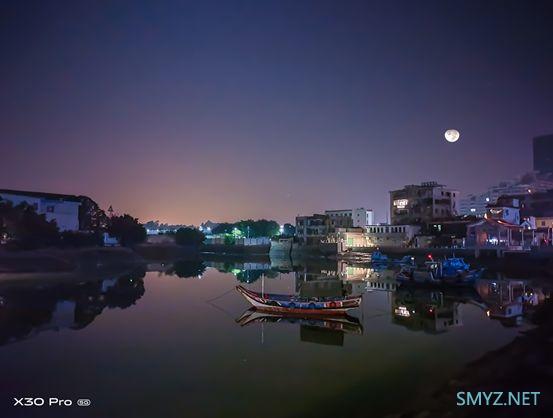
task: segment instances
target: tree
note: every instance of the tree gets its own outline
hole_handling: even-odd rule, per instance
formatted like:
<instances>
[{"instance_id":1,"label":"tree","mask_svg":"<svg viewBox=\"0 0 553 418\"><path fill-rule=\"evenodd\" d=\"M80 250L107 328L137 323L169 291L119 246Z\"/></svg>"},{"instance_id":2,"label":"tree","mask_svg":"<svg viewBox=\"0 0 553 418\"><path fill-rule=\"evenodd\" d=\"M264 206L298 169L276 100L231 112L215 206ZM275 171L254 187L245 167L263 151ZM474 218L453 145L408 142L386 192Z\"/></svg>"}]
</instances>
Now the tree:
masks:
<instances>
[{"instance_id":1,"label":"tree","mask_svg":"<svg viewBox=\"0 0 553 418\"><path fill-rule=\"evenodd\" d=\"M296 230L295 226L289 223L285 223L283 226L283 228L282 235L289 236L294 236L296 231Z\"/></svg>"},{"instance_id":2,"label":"tree","mask_svg":"<svg viewBox=\"0 0 553 418\"><path fill-rule=\"evenodd\" d=\"M146 229L139 223L137 218L134 218L128 214L125 214L121 216L115 216L109 219L108 233L118 239L121 245L126 246L131 246L143 242L146 238Z\"/></svg>"},{"instance_id":3,"label":"tree","mask_svg":"<svg viewBox=\"0 0 553 418\"><path fill-rule=\"evenodd\" d=\"M263 219L257 220L247 219L249 220L243 220L233 223L222 223L215 227L212 232L213 234L232 233L235 228L241 232L242 236L251 238L258 237L269 237L278 234L279 230L279 225L276 221Z\"/></svg>"},{"instance_id":4,"label":"tree","mask_svg":"<svg viewBox=\"0 0 553 418\"><path fill-rule=\"evenodd\" d=\"M82 231L92 231L97 232L105 230L109 222L109 218L94 200L86 196L80 196L79 217L79 229Z\"/></svg>"},{"instance_id":5,"label":"tree","mask_svg":"<svg viewBox=\"0 0 553 418\"><path fill-rule=\"evenodd\" d=\"M190 246L199 247L203 242L206 238L204 234L200 231L195 228L184 227L186 228L180 228L176 231L175 236L175 241L177 245L186 246Z\"/></svg>"},{"instance_id":6,"label":"tree","mask_svg":"<svg viewBox=\"0 0 553 418\"><path fill-rule=\"evenodd\" d=\"M215 234L232 233L232 231L235 225L234 223L221 223L212 229L212 233Z\"/></svg>"},{"instance_id":7,"label":"tree","mask_svg":"<svg viewBox=\"0 0 553 418\"><path fill-rule=\"evenodd\" d=\"M59 231L55 221L47 221L45 215L41 215L37 214L34 207L24 202L16 206L8 201L0 201L0 232L5 235L23 249L32 249L58 244L60 237Z\"/></svg>"}]
</instances>

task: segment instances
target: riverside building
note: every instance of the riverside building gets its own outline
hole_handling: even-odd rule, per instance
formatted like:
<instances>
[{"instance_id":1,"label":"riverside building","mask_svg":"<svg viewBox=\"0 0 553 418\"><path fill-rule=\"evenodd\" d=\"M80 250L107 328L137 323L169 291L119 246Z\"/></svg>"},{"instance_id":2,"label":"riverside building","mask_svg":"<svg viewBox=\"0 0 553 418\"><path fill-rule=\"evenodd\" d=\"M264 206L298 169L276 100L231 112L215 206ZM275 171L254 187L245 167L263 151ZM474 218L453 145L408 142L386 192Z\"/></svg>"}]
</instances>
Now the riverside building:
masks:
<instances>
[{"instance_id":1,"label":"riverside building","mask_svg":"<svg viewBox=\"0 0 553 418\"><path fill-rule=\"evenodd\" d=\"M398 190L390 191L390 203L391 225L421 225L437 219L449 218L458 215L459 199L459 192L433 181L429 182L424 182L419 185L408 185Z\"/></svg>"}]
</instances>

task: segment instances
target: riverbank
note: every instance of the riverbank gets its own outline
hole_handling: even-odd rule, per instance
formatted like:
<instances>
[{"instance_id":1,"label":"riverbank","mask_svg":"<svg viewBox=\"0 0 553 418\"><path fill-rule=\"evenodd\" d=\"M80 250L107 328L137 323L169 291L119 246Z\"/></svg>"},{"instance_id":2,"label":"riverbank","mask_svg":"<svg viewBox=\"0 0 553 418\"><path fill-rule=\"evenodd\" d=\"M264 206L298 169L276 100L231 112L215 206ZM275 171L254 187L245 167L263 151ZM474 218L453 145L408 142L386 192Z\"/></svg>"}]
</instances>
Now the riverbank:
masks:
<instances>
[{"instance_id":1,"label":"riverbank","mask_svg":"<svg viewBox=\"0 0 553 418\"><path fill-rule=\"evenodd\" d=\"M553 301L548 301L537 309L532 318L537 327L523 333L509 344L497 350L491 351L467 366L432 395L431 399L419 400L425 405L409 412L391 416L389 418L432 417L436 416L456 418L481 417L544 417L549 415L553 408ZM474 395L479 392L540 392L536 406L457 406L457 396L459 392L470 392Z\"/></svg>"}]
</instances>

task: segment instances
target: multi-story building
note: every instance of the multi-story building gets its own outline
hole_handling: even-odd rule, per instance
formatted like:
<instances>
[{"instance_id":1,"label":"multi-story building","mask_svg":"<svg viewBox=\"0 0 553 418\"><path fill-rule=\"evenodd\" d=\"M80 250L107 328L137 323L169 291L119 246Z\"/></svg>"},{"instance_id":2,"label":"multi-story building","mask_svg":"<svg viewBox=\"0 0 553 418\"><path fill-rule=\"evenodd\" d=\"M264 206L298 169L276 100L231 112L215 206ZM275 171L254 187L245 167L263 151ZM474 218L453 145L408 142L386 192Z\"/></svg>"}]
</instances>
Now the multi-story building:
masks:
<instances>
[{"instance_id":1,"label":"multi-story building","mask_svg":"<svg viewBox=\"0 0 553 418\"><path fill-rule=\"evenodd\" d=\"M420 232L421 227L416 225L371 225L366 228L365 237L369 246L396 247L405 247L411 245L415 236Z\"/></svg>"},{"instance_id":2,"label":"multi-story building","mask_svg":"<svg viewBox=\"0 0 553 418\"><path fill-rule=\"evenodd\" d=\"M521 196L538 194L553 189L553 179L542 175L537 175L534 173L528 173L515 180L501 182L498 184L490 187L485 192L478 194L468 194L460 203L460 215L471 215L479 217L483 217L487 211L487 206L491 204L495 204L500 196L515 196L522 200Z\"/></svg>"},{"instance_id":3,"label":"multi-story building","mask_svg":"<svg viewBox=\"0 0 553 418\"><path fill-rule=\"evenodd\" d=\"M506 222L513 225L520 225L521 221L520 214L520 203L518 199L514 198L507 199L499 199L498 203L490 204L487 209L486 218L495 220L500 221Z\"/></svg>"},{"instance_id":4,"label":"multi-story building","mask_svg":"<svg viewBox=\"0 0 553 418\"><path fill-rule=\"evenodd\" d=\"M458 215L459 191L448 188L436 182L425 182L418 185L408 185L399 190L390 191L390 204L391 224L394 225L419 225L427 223L437 219L449 218Z\"/></svg>"},{"instance_id":5,"label":"multi-story building","mask_svg":"<svg viewBox=\"0 0 553 418\"><path fill-rule=\"evenodd\" d=\"M331 231L331 227L330 216L323 214L316 214L309 216L300 216L296 217L296 236L301 243L306 244L313 244L320 243Z\"/></svg>"},{"instance_id":6,"label":"multi-story building","mask_svg":"<svg viewBox=\"0 0 553 418\"><path fill-rule=\"evenodd\" d=\"M332 227L337 228L364 228L374 223L374 214L372 209L360 208L354 208L356 209L336 210L326 210L324 214L329 216Z\"/></svg>"},{"instance_id":7,"label":"multi-story building","mask_svg":"<svg viewBox=\"0 0 553 418\"><path fill-rule=\"evenodd\" d=\"M514 199L518 200L520 203L520 220L530 220L535 219L535 228L553 228L553 189L546 192L536 193L527 193L519 195L509 196L502 196L498 198L497 203L499 205L504 205Z\"/></svg>"},{"instance_id":8,"label":"multi-story building","mask_svg":"<svg viewBox=\"0 0 553 418\"><path fill-rule=\"evenodd\" d=\"M533 138L533 164L534 170L542 174L547 173L553 173L553 134L549 134Z\"/></svg>"},{"instance_id":9,"label":"multi-story building","mask_svg":"<svg viewBox=\"0 0 553 418\"><path fill-rule=\"evenodd\" d=\"M11 202L15 206L25 202L34 208L38 214L44 215L47 221L55 221L60 231L79 231L79 207L81 204L81 198L77 196L59 194L0 189L0 199Z\"/></svg>"}]
</instances>

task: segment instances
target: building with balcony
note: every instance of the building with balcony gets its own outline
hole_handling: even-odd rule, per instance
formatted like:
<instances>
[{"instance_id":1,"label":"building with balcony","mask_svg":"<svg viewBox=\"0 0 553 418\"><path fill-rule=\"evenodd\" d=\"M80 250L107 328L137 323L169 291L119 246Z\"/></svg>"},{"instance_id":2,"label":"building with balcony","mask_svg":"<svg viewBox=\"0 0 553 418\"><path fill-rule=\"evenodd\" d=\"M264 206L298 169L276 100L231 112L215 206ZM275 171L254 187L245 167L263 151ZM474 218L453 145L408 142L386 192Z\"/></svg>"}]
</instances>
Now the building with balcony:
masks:
<instances>
[{"instance_id":1,"label":"building with balcony","mask_svg":"<svg viewBox=\"0 0 553 418\"><path fill-rule=\"evenodd\" d=\"M299 242L303 244L317 244L327 237L327 236L332 230L330 218L327 214L315 214L308 216L300 216L296 217L296 236Z\"/></svg>"},{"instance_id":2,"label":"building with balcony","mask_svg":"<svg viewBox=\"0 0 553 418\"><path fill-rule=\"evenodd\" d=\"M372 209L367 209L362 207L360 208L341 210L326 210L324 215L328 215L332 226L336 228L364 228L374 223L374 214Z\"/></svg>"},{"instance_id":3,"label":"building with balcony","mask_svg":"<svg viewBox=\"0 0 553 418\"><path fill-rule=\"evenodd\" d=\"M406 247L412 245L414 237L420 232L421 227L417 225L371 225L366 228L365 236L368 246L395 247Z\"/></svg>"},{"instance_id":4,"label":"building with balcony","mask_svg":"<svg viewBox=\"0 0 553 418\"><path fill-rule=\"evenodd\" d=\"M390 191L390 203L391 225L421 225L432 221L438 219L450 218L458 215L459 199L459 192L433 181L431 182L425 182L418 185L408 185L403 188L398 190Z\"/></svg>"}]
</instances>

